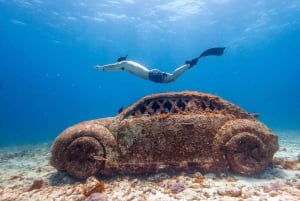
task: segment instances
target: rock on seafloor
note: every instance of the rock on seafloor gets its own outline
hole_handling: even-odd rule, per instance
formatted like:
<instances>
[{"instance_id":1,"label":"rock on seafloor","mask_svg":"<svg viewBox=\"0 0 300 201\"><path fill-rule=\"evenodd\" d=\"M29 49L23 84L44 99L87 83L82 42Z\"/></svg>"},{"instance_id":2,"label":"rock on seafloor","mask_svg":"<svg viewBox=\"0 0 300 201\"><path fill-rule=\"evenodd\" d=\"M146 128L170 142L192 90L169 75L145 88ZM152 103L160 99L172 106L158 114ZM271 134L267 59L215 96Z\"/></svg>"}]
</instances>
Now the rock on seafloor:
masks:
<instances>
[{"instance_id":1,"label":"rock on seafloor","mask_svg":"<svg viewBox=\"0 0 300 201\"><path fill-rule=\"evenodd\" d=\"M87 197L86 201L107 201L108 199L106 195L102 193L92 193L91 195Z\"/></svg>"}]
</instances>

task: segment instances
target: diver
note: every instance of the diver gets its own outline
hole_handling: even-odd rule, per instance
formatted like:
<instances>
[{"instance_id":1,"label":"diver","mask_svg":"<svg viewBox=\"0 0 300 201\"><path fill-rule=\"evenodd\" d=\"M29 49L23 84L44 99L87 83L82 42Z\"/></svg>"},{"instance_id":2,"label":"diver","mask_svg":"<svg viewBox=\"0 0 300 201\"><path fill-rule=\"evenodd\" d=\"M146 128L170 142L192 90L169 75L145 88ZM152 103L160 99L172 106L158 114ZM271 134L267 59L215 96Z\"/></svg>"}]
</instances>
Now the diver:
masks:
<instances>
[{"instance_id":1,"label":"diver","mask_svg":"<svg viewBox=\"0 0 300 201\"><path fill-rule=\"evenodd\" d=\"M98 70L107 71L127 71L139 77L158 83L168 83L174 81L187 70L191 68L196 65L199 59L206 56L219 56L223 55L225 48L226 47L218 47L214 48L211 48L206 50L199 56L193 59L189 60L186 61L185 64L177 68L171 73L163 72L158 69L149 69L142 65L136 62L127 60L127 55L119 58L118 59L116 63L104 65L102 66L97 65L95 66Z\"/></svg>"}]
</instances>

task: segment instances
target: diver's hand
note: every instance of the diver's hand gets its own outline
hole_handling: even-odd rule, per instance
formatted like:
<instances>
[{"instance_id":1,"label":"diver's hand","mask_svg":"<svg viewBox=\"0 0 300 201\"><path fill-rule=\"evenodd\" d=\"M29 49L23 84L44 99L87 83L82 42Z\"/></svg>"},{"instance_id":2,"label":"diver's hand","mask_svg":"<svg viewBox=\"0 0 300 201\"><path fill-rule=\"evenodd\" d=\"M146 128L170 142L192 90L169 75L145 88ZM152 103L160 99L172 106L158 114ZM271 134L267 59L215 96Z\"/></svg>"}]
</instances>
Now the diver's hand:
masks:
<instances>
[{"instance_id":1,"label":"diver's hand","mask_svg":"<svg viewBox=\"0 0 300 201\"><path fill-rule=\"evenodd\" d=\"M99 70L102 70L103 72L104 68L103 66L95 65L94 67Z\"/></svg>"}]
</instances>

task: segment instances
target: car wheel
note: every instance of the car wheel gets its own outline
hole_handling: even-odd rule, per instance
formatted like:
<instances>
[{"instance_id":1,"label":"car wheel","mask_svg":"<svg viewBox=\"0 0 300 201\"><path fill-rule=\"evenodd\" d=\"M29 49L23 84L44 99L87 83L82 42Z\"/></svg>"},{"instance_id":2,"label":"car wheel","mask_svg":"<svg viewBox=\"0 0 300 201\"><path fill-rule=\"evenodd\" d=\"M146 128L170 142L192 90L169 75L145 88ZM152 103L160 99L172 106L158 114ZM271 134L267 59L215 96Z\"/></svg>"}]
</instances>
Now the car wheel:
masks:
<instances>
[{"instance_id":1,"label":"car wheel","mask_svg":"<svg viewBox=\"0 0 300 201\"><path fill-rule=\"evenodd\" d=\"M75 125L63 131L56 139L51 148L51 158L50 162L56 169L64 171L77 178L86 178L92 175L100 173L105 173L108 161L111 161L114 154L116 150L116 141L113 135L105 126L99 125L97 121L92 120Z\"/></svg>"},{"instance_id":2,"label":"car wheel","mask_svg":"<svg viewBox=\"0 0 300 201\"><path fill-rule=\"evenodd\" d=\"M105 150L102 144L96 139L92 137L79 137L72 142L67 148L65 154L65 170L71 175L77 178L86 178L92 175L97 174L98 171L104 167L105 163Z\"/></svg>"},{"instance_id":3,"label":"car wheel","mask_svg":"<svg viewBox=\"0 0 300 201\"><path fill-rule=\"evenodd\" d=\"M231 170L235 172L247 175L251 175L260 173L264 171L268 166L271 162L274 154L278 149L278 140L276 136L263 124L257 121L248 119L237 119L235 120L231 120L225 123L219 130L216 136L215 135L213 150L214 155L216 164L219 167L226 167L227 170Z\"/></svg>"},{"instance_id":4,"label":"car wheel","mask_svg":"<svg viewBox=\"0 0 300 201\"><path fill-rule=\"evenodd\" d=\"M230 166L230 169L236 172L248 175L251 175L256 173L261 172L269 165L269 157L267 153L265 144L255 135L247 132L241 132L230 139L226 144L226 157Z\"/></svg>"}]
</instances>

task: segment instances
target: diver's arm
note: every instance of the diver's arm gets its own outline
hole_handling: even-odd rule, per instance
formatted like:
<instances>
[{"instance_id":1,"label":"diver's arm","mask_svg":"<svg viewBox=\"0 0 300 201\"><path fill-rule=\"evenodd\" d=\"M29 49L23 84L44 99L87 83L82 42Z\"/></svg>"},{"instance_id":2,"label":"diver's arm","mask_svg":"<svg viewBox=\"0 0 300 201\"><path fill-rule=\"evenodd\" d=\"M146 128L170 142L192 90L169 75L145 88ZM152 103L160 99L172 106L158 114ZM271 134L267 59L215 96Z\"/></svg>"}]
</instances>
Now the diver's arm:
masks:
<instances>
[{"instance_id":1,"label":"diver's arm","mask_svg":"<svg viewBox=\"0 0 300 201\"><path fill-rule=\"evenodd\" d=\"M124 70L129 72L144 79L148 79L148 75L149 71L146 67L136 62L130 61L125 61L118 62L101 66L97 65L96 68L96 69L104 71L120 71Z\"/></svg>"},{"instance_id":2,"label":"diver's arm","mask_svg":"<svg viewBox=\"0 0 300 201\"><path fill-rule=\"evenodd\" d=\"M97 65L96 64L95 68L102 71L117 71L124 70L122 65L121 63L123 62L116 62L118 63L109 64L101 66Z\"/></svg>"}]
</instances>

